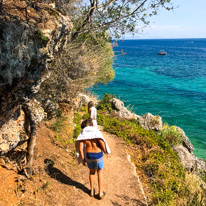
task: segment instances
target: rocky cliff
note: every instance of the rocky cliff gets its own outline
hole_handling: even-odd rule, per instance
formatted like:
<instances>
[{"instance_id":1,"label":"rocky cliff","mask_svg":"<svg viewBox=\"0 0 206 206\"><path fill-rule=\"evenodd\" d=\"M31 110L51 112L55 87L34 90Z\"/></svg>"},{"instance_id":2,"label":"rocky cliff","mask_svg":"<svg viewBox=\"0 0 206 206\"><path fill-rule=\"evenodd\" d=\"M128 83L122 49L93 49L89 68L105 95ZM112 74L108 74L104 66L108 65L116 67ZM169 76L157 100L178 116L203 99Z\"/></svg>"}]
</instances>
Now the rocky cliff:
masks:
<instances>
[{"instance_id":1,"label":"rocky cliff","mask_svg":"<svg viewBox=\"0 0 206 206\"><path fill-rule=\"evenodd\" d=\"M72 24L69 17L56 10L52 6L45 4L38 4L38 9L36 10L26 1L22 1L18 0L14 1L5 0L3 6L0 18L0 128L2 128L0 135L0 153L4 153L15 146L19 139L18 135L23 126L21 106L26 102L28 102L39 89L41 84L49 75L50 65L53 61L58 53L66 47L69 34L72 28ZM10 133L5 133L5 128L9 128ZM5 146L5 142L9 142L6 148Z\"/></svg>"},{"instance_id":2,"label":"rocky cliff","mask_svg":"<svg viewBox=\"0 0 206 206\"><path fill-rule=\"evenodd\" d=\"M174 144L173 151L174 149L177 153L182 164L188 172L193 172L199 175L206 173L206 162L203 160L196 157L193 153L194 148L188 137L186 135L184 131L180 128L176 126L171 126L173 131L178 133L180 137L180 141L179 144L175 145ZM135 114L130 111L125 107L124 108L124 103L118 99L112 97L111 102L113 108L116 112L119 117L127 119L136 119L141 127L147 130L161 131L164 130L162 119L160 116L155 116L149 113L145 114L144 116L140 116Z\"/></svg>"}]
</instances>

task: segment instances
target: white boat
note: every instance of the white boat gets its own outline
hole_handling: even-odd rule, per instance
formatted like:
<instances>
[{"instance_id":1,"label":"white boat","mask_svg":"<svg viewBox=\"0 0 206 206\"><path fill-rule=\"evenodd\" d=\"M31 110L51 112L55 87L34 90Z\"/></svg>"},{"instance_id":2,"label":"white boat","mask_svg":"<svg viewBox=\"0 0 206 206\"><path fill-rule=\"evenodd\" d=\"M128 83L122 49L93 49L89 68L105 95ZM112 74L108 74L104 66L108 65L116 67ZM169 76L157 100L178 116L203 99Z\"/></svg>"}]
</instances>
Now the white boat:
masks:
<instances>
[{"instance_id":1,"label":"white boat","mask_svg":"<svg viewBox=\"0 0 206 206\"><path fill-rule=\"evenodd\" d=\"M159 55L166 55L168 53L163 50L161 50L156 54Z\"/></svg>"}]
</instances>

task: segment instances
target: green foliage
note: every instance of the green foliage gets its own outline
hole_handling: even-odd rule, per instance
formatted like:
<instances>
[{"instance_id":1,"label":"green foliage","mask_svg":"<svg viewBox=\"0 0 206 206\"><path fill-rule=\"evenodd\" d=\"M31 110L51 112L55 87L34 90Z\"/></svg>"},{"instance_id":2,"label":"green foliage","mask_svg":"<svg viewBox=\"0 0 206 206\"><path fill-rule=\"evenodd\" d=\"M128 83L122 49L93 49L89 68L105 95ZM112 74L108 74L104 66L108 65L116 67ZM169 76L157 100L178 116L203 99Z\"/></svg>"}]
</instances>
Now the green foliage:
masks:
<instances>
[{"instance_id":1,"label":"green foliage","mask_svg":"<svg viewBox=\"0 0 206 206\"><path fill-rule=\"evenodd\" d=\"M173 126L169 127L170 126L166 125L163 130L158 133L159 137L160 136L167 141L170 145L172 147L178 144L181 144L183 140L181 137L181 132L176 129L177 128Z\"/></svg>"},{"instance_id":2,"label":"green foliage","mask_svg":"<svg viewBox=\"0 0 206 206\"><path fill-rule=\"evenodd\" d=\"M78 123L75 127L73 135L73 138L76 139L79 135L81 131L81 125L79 124Z\"/></svg>"},{"instance_id":3,"label":"green foliage","mask_svg":"<svg viewBox=\"0 0 206 206\"><path fill-rule=\"evenodd\" d=\"M97 107L97 110L103 111L111 113L112 111L111 99L115 97L114 95L109 94L105 93L104 97L100 102Z\"/></svg>"},{"instance_id":4,"label":"green foliage","mask_svg":"<svg viewBox=\"0 0 206 206\"><path fill-rule=\"evenodd\" d=\"M61 131L65 126L65 122L66 118L64 117L61 117L57 118L57 120L52 124L51 125L51 129L56 132L59 133L57 132L61 132Z\"/></svg>"},{"instance_id":5,"label":"green foliage","mask_svg":"<svg viewBox=\"0 0 206 206\"><path fill-rule=\"evenodd\" d=\"M153 188L152 205L178 205L177 201L178 199L187 200L189 195L194 198L193 202L196 201L196 203L201 202L200 200L196 200L194 195L191 195L187 188L185 181L186 172L179 160L178 156L176 152L172 150L171 146L180 142L180 133L176 131L173 127L169 127L165 129L162 133L157 133L153 131L149 131L144 129L134 120L130 121L121 119L113 116L113 114L105 113L105 109L107 112L108 110L102 102L101 109L98 113L97 118L98 124L102 125L105 131L109 132L118 136L125 140L128 144L132 144L132 148L144 148L141 152L141 158L135 161L139 163L135 166L148 178L151 188ZM111 97L106 95L105 104L109 103ZM194 205L200 205L199 203Z\"/></svg>"},{"instance_id":6,"label":"green foliage","mask_svg":"<svg viewBox=\"0 0 206 206\"><path fill-rule=\"evenodd\" d=\"M73 132L73 138L76 139L80 133L81 131L81 124L80 126L81 115L78 113L77 112L74 116L74 117L73 121L76 125Z\"/></svg>"},{"instance_id":7,"label":"green foliage","mask_svg":"<svg viewBox=\"0 0 206 206\"><path fill-rule=\"evenodd\" d=\"M53 102L57 102L75 97L77 92L82 91L86 88L90 87L97 83L106 83L114 78L114 71L112 66L114 53L113 55L112 47L110 42L108 42L108 38L104 32L101 32L97 34L90 32L85 33L81 34L73 41L69 44L68 48L64 50L56 56L54 62L50 63L51 73L50 77L45 81L41 84L41 91L37 94L45 99L49 99Z\"/></svg>"},{"instance_id":8,"label":"green foliage","mask_svg":"<svg viewBox=\"0 0 206 206\"><path fill-rule=\"evenodd\" d=\"M90 118L89 113L85 113L84 116L83 114L81 118L84 120L85 120Z\"/></svg>"},{"instance_id":9,"label":"green foliage","mask_svg":"<svg viewBox=\"0 0 206 206\"><path fill-rule=\"evenodd\" d=\"M62 145L60 146L65 146L69 143L67 142L71 143L74 141L72 140L68 141L62 138L61 135L55 135L53 139L55 141L56 141Z\"/></svg>"},{"instance_id":10,"label":"green foliage","mask_svg":"<svg viewBox=\"0 0 206 206\"><path fill-rule=\"evenodd\" d=\"M42 31L38 30L35 34L35 38L39 40L42 45L42 46L46 46L47 42L48 44L49 39L45 36L43 35Z\"/></svg>"},{"instance_id":11,"label":"green foliage","mask_svg":"<svg viewBox=\"0 0 206 206\"><path fill-rule=\"evenodd\" d=\"M101 68L97 74L96 84L97 83L102 83L106 84L108 81L112 81L114 79L115 75L115 73L113 69L113 61L112 57L114 56L114 52L113 51L110 43L106 43L102 48L102 49L101 53L105 55L103 57L102 55L102 60L100 65L100 69Z\"/></svg>"},{"instance_id":12,"label":"green foliage","mask_svg":"<svg viewBox=\"0 0 206 206\"><path fill-rule=\"evenodd\" d=\"M205 172L201 172L200 177L206 184L206 170Z\"/></svg>"},{"instance_id":13,"label":"green foliage","mask_svg":"<svg viewBox=\"0 0 206 206\"><path fill-rule=\"evenodd\" d=\"M76 124L80 124L81 116L79 113L76 113L74 116L73 122Z\"/></svg>"},{"instance_id":14,"label":"green foliage","mask_svg":"<svg viewBox=\"0 0 206 206\"><path fill-rule=\"evenodd\" d=\"M94 74L96 75L93 83L102 83L106 84L108 81L112 81L115 75L115 73L113 69L113 58L114 54L110 41L109 37L106 32L102 31L104 32L92 33L94 32L80 34L76 40L74 41L77 42L87 42L83 44L89 48L91 48L89 50L93 52L91 58L95 57L96 56L98 57L99 67L98 71Z\"/></svg>"},{"instance_id":15,"label":"green foliage","mask_svg":"<svg viewBox=\"0 0 206 206\"><path fill-rule=\"evenodd\" d=\"M87 112L88 108L87 110L87 106L82 106L80 109L81 112Z\"/></svg>"},{"instance_id":16,"label":"green foliage","mask_svg":"<svg viewBox=\"0 0 206 206\"><path fill-rule=\"evenodd\" d=\"M74 15L72 19L75 25L73 33L73 38L77 36L80 33L84 33L88 30L98 31L96 32L110 31L110 34L115 38L119 38L127 32L135 34L137 27L144 27L142 26L149 23L148 18L157 14L161 7L167 10L173 9L173 5L171 4L169 0L155 0L151 1L145 0L132 0L134 1L126 0L111 0L107 1L107 0L100 1L94 0L89 3L85 4L83 3L80 8L80 11Z\"/></svg>"}]
</instances>

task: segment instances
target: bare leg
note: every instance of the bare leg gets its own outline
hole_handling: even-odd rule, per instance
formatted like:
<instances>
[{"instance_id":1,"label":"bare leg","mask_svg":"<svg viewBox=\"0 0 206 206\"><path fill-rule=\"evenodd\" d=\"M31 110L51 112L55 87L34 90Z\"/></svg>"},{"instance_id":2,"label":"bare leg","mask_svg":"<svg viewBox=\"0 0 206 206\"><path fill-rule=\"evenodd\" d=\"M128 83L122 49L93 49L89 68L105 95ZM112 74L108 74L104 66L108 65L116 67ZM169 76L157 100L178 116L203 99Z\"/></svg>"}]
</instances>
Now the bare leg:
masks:
<instances>
[{"instance_id":1,"label":"bare leg","mask_svg":"<svg viewBox=\"0 0 206 206\"><path fill-rule=\"evenodd\" d=\"M97 172L98 174L98 178L99 192L99 196L102 196L103 194L102 186L103 184L103 171L102 170L98 170Z\"/></svg>"},{"instance_id":2,"label":"bare leg","mask_svg":"<svg viewBox=\"0 0 206 206\"><path fill-rule=\"evenodd\" d=\"M90 196L94 196L94 179L95 173L95 169L90 169L89 178L91 191Z\"/></svg>"}]
</instances>

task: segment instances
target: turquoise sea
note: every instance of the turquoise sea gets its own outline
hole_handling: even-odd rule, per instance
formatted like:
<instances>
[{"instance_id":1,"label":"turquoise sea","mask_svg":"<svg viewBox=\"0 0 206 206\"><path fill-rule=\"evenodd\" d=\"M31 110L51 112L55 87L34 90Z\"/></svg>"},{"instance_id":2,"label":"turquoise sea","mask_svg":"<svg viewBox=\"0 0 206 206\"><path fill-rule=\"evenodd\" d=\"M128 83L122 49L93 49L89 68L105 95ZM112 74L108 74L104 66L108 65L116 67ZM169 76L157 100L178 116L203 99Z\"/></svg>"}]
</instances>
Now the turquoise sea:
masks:
<instances>
[{"instance_id":1,"label":"turquoise sea","mask_svg":"<svg viewBox=\"0 0 206 206\"><path fill-rule=\"evenodd\" d=\"M113 48L117 57L113 66L116 73L115 79L106 85L100 84L89 89L101 98L106 93L112 93L122 100L134 112L139 115L143 115L149 112L155 115L159 115L163 118L163 122L172 125L177 125L183 129L195 148L194 152L196 156L206 159L206 39L164 39L160 40L130 40L118 41L118 47ZM156 55L159 50L165 50L168 54L164 56ZM121 56L122 48L126 55Z\"/></svg>"}]
</instances>

